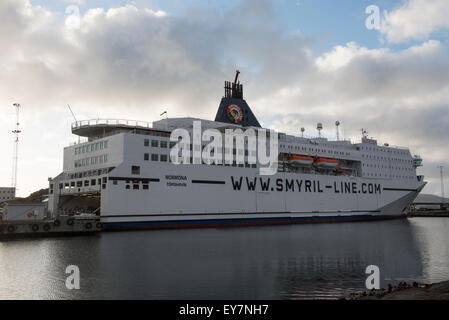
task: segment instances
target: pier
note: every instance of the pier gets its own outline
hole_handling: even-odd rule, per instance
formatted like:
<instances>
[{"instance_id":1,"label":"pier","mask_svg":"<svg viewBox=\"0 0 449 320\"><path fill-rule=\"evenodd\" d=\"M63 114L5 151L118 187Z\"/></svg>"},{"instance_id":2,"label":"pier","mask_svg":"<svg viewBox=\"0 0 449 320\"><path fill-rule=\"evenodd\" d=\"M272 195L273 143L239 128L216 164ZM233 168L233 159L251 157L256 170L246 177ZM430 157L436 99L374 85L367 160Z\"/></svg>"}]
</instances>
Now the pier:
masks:
<instances>
[{"instance_id":1,"label":"pier","mask_svg":"<svg viewBox=\"0 0 449 320\"><path fill-rule=\"evenodd\" d=\"M10 238L18 238L41 237L54 236L77 235L84 235L96 233L101 230L101 224L97 217L87 216L60 216L56 219L45 219L34 221L21 220L15 221L0 221L0 240Z\"/></svg>"},{"instance_id":2,"label":"pier","mask_svg":"<svg viewBox=\"0 0 449 320\"><path fill-rule=\"evenodd\" d=\"M95 233L101 230L101 225L99 216L92 214L68 215L60 215L53 217L49 215L45 204L37 203L17 204L9 203L1 209L0 230L0 240L10 238L23 238L36 237L59 236L84 234L90 234Z\"/></svg>"}]
</instances>

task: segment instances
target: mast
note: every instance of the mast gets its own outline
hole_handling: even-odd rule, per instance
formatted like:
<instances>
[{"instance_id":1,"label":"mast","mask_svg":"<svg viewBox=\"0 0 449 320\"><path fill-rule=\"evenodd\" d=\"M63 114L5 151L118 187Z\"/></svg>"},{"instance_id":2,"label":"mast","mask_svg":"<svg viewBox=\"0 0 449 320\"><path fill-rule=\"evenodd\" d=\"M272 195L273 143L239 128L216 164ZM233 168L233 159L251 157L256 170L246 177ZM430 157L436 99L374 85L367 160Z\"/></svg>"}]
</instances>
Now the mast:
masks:
<instances>
[{"instance_id":1,"label":"mast","mask_svg":"<svg viewBox=\"0 0 449 320\"><path fill-rule=\"evenodd\" d=\"M445 202L444 185L443 171L444 167L444 166L440 165L442 166L439 166L440 170L441 188L441 192L442 200L443 205Z\"/></svg>"},{"instance_id":2,"label":"mast","mask_svg":"<svg viewBox=\"0 0 449 320\"><path fill-rule=\"evenodd\" d=\"M18 103L14 103L13 106L15 107L16 111L16 119L15 130L12 131L14 136L14 140L13 159L12 182L12 186L13 188L17 189L17 181L18 161L18 156L19 136L20 132L21 132L19 128L19 112L21 105Z\"/></svg>"}]
</instances>

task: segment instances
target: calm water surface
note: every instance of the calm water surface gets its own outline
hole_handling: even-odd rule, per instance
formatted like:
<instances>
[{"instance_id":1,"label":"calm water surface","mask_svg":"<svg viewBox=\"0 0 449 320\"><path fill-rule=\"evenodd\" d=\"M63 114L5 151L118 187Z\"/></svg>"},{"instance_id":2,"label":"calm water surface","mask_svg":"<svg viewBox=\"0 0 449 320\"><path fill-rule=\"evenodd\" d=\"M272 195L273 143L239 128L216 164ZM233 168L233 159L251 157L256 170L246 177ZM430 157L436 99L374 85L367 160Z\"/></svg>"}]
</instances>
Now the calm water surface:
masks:
<instances>
[{"instance_id":1,"label":"calm water surface","mask_svg":"<svg viewBox=\"0 0 449 320\"><path fill-rule=\"evenodd\" d=\"M264 227L127 232L105 233L98 236L27 240L13 240L0 242L0 299L290 299L335 298L349 292L364 289L366 265L379 265L381 272L381 286L402 281L436 282L449 279L449 218L414 218L407 220L376 222L299 225ZM65 268L69 265L79 265L81 276L81 290L67 290L65 286Z\"/></svg>"}]
</instances>

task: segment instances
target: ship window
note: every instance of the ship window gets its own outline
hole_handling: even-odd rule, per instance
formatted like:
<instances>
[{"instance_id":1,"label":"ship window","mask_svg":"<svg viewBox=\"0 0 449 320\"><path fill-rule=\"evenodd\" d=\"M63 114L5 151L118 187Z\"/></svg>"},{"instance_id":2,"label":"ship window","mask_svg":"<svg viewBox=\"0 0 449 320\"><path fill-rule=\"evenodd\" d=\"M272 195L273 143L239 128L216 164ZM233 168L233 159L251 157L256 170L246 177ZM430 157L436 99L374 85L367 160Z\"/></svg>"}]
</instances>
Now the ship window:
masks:
<instances>
[{"instance_id":1,"label":"ship window","mask_svg":"<svg viewBox=\"0 0 449 320\"><path fill-rule=\"evenodd\" d=\"M149 154L147 153L144 154L144 159L145 161L149 161Z\"/></svg>"},{"instance_id":2,"label":"ship window","mask_svg":"<svg viewBox=\"0 0 449 320\"><path fill-rule=\"evenodd\" d=\"M106 183L107 181L107 177L103 177L103 183Z\"/></svg>"},{"instance_id":3,"label":"ship window","mask_svg":"<svg viewBox=\"0 0 449 320\"><path fill-rule=\"evenodd\" d=\"M133 190L139 190L139 185L137 184L133 184Z\"/></svg>"},{"instance_id":4,"label":"ship window","mask_svg":"<svg viewBox=\"0 0 449 320\"><path fill-rule=\"evenodd\" d=\"M170 144L170 148L173 148L176 144L176 142L170 142L169 146Z\"/></svg>"},{"instance_id":5,"label":"ship window","mask_svg":"<svg viewBox=\"0 0 449 320\"><path fill-rule=\"evenodd\" d=\"M167 148L167 141L161 141L160 143L160 147L163 148Z\"/></svg>"},{"instance_id":6,"label":"ship window","mask_svg":"<svg viewBox=\"0 0 449 320\"><path fill-rule=\"evenodd\" d=\"M167 155L161 155L160 157L160 161L163 162L167 162Z\"/></svg>"},{"instance_id":7,"label":"ship window","mask_svg":"<svg viewBox=\"0 0 449 320\"><path fill-rule=\"evenodd\" d=\"M159 155L157 154L152 154L151 156L151 160L154 161L158 161L159 159Z\"/></svg>"},{"instance_id":8,"label":"ship window","mask_svg":"<svg viewBox=\"0 0 449 320\"><path fill-rule=\"evenodd\" d=\"M126 187L125 188L129 190L130 189L130 185L126 185Z\"/></svg>"},{"instance_id":9,"label":"ship window","mask_svg":"<svg viewBox=\"0 0 449 320\"><path fill-rule=\"evenodd\" d=\"M152 140L151 142L151 146L154 147L158 147L159 145L159 141L157 140Z\"/></svg>"},{"instance_id":10,"label":"ship window","mask_svg":"<svg viewBox=\"0 0 449 320\"><path fill-rule=\"evenodd\" d=\"M118 181L117 180L113 180L113 184L116 185L118 184Z\"/></svg>"},{"instance_id":11,"label":"ship window","mask_svg":"<svg viewBox=\"0 0 449 320\"><path fill-rule=\"evenodd\" d=\"M149 139L145 139L144 142L144 146L147 147L149 146Z\"/></svg>"},{"instance_id":12,"label":"ship window","mask_svg":"<svg viewBox=\"0 0 449 320\"><path fill-rule=\"evenodd\" d=\"M131 170L132 168L131 173L134 175L140 175L140 166L132 166Z\"/></svg>"},{"instance_id":13,"label":"ship window","mask_svg":"<svg viewBox=\"0 0 449 320\"><path fill-rule=\"evenodd\" d=\"M96 180L94 179L92 180L91 181L91 186L95 186L96 184Z\"/></svg>"},{"instance_id":14,"label":"ship window","mask_svg":"<svg viewBox=\"0 0 449 320\"><path fill-rule=\"evenodd\" d=\"M108 140L104 141L104 147L105 149L108 148L108 141L106 141Z\"/></svg>"}]
</instances>

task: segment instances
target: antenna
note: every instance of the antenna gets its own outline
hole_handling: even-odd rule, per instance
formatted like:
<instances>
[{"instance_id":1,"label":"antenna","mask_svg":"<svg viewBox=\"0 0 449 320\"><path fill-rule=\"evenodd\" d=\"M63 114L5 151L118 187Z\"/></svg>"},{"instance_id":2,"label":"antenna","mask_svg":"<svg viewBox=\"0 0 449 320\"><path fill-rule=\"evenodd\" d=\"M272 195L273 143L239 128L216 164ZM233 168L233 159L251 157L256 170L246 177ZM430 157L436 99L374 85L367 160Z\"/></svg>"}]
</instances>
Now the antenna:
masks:
<instances>
[{"instance_id":1,"label":"antenna","mask_svg":"<svg viewBox=\"0 0 449 320\"><path fill-rule=\"evenodd\" d=\"M75 121L75 123L79 123L78 122L69 104L67 104L68 107ZM80 136L78 136L78 145L80 142Z\"/></svg>"},{"instance_id":2,"label":"antenna","mask_svg":"<svg viewBox=\"0 0 449 320\"><path fill-rule=\"evenodd\" d=\"M305 129L303 126L301 129L301 137L303 138L304 137L304 133Z\"/></svg>"},{"instance_id":3,"label":"antenna","mask_svg":"<svg viewBox=\"0 0 449 320\"><path fill-rule=\"evenodd\" d=\"M440 167L439 165L440 171L441 187L442 203L444 204L445 201L444 186L443 171L444 167L442 164Z\"/></svg>"},{"instance_id":4,"label":"antenna","mask_svg":"<svg viewBox=\"0 0 449 320\"><path fill-rule=\"evenodd\" d=\"M338 142L339 140L339 131L340 121L336 121L335 123L336 127L337 139Z\"/></svg>"},{"instance_id":5,"label":"antenna","mask_svg":"<svg viewBox=\"0 0 449 320\"><path fill-rule=\"evenodd\" d=\"M69 104L67 104L68 107L76 123L77 122L78 122Z\"/></svg>"},{"instance_id":6,"label":"antenna","mask_svg":"<svg viewBox=\"0 0 449 320\"><path fill-rule=\"evenodd\" d=\"M16 121L15 130L12 131L14 135L14 139L13 160L12 181L12 187L16 189L17 189L17 178L18 158L19 134L21 132L19 129L19 112L21 105L18 103L14 103L13 106L15 107L16 111Z\"/></svg>"},{"instance_id":7,"label":"antenna","mask_svg":"<svg viewBox=\"0 0 449 320\"><path fill-rule=\"evenodd\" d=\"M319 137L321 138L321 131L323 128L323 127L322 123L318 123L317 125L317 129L319 133Z\"/></svg>"}]
</instances>

